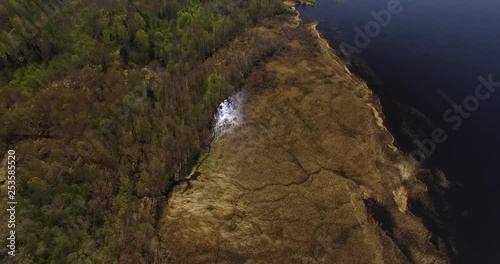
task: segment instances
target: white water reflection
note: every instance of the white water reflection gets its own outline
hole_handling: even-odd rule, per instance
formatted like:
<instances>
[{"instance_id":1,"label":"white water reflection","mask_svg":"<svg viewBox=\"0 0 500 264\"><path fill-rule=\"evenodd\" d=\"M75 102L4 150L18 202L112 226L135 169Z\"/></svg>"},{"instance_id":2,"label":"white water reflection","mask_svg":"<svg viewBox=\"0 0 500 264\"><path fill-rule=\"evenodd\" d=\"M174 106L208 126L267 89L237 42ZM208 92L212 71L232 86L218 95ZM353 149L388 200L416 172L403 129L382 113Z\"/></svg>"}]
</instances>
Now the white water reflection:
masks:
<instances>
[{"instance_id":1,"label":"white water reflection","mask_svg":"<svg viewBox=\"0 0 500 264\"><path fill-rule=\"evenodd\" d=\"M231 131L235 128L242 124L244 120L243 106L245 99L245 94L243 89L241 91L225 100L219 105L218 111L215 115L214 131L216 135L232 132Z\"/></svg>"}]
</instances>

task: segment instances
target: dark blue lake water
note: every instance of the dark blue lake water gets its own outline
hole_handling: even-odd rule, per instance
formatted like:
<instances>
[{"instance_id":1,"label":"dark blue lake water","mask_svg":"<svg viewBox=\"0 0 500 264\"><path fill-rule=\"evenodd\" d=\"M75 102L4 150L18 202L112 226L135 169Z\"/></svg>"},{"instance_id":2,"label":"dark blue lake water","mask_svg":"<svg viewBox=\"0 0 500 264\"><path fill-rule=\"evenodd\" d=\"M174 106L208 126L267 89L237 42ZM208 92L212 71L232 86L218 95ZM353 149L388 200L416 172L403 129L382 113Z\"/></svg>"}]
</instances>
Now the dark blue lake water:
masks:
<instances>
[{"instance_id":1,"label":"dark blue lake water","mask_svg":"<svg viewBox=\"0 0 500 264\"><path fill-rule=\"evenodd\" d=\"M409 152L414 148L415 134L422 140L430 136L433 128L442 128L448 137L444 143L436 144L436 149L425 164L443 169L448 176L464 186L456 200L463 208L463 228L470 251L469 259L477 263L500 263L500 234L499 230L500 218L499 208L500 196L500 153L500 0L478 0L474 1L456 0L401 0L399 4L393 3L390 22L378 31L375 25L367 31L365 26L371 21L377 21L371 13L389 9L387 5L396 0L317 0L319 7L299 7L302 16L321 22L317 27L337 50L341 43L347 43L358 50L346 59L352 61L357 71L366 78L382 100L387 124L399 143L400 147ZM361 48L364 40L356 39L356 26L368 36L369 43ZM419 122L406 121L417 117L425 121ZM409 122L412 129L406 129ZM418 124L423 124L419 132ZM384 22L389 20L381 16ZM485 81L479 81L481 75ZM454 102L458 108L453 108Z\"/></svg>"}]
</instances>

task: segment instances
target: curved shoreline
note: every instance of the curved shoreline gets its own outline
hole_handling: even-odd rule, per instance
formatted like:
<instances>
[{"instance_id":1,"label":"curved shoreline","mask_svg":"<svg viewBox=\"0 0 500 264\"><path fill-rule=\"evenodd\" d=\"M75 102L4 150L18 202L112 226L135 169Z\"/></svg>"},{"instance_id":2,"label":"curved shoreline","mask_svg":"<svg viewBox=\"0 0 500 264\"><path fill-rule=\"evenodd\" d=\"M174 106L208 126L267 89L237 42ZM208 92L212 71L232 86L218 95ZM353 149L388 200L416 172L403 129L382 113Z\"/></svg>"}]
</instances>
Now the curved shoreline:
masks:
<instances>
[{"instance_id":1,"label":"curved shoreline","mask_svg":"<svg viewBox=\"0 0 500 264\"><path fill-rule=\"evenodd\" d=\"M394 151L397 152L400 150L395 146L395 139L393 135L389 131L385 125L385 120L384 115L380 101L380 99L374 94L373 90L369 88L366 82L351 72L348 67L338 55L338 51L333 48L317 29L318 22L316 22L311 25L311 28L318 38L319 42L322 46L330 51L336 58L332 58L339 66L343 66L346 72L353 77L363 81L364 85L364 90L365 88L367 93L365 99L368 105L372 108L374 116L380 128L386 131L391 135L392 139L388 146ZM300 14L301 13L297 11Z\"/></svg>"},{"instance_id":2,"label":"curved shoreline","mask_svg":"<svg viewBox=\"0 0 500 264\"><path fill-rule=\"evenodd\" d=\"M337 64L341 63L345 67L345 71L350 75L362 81L368 94L366 96L366 104L372 108L374 116L380 128L388 133L392 137L389 147L395 152L405 156L409 156L411 165L414 169L411 173L416 173L415 170L436 171L432 173L434 178L441 178L437 181L443 184L438 186L430 186L430 188L442 189L439 195L431 198L435 201L438 200L445 203L449 206L455 208L451 212L447 212L448 217L455 217L460 215L452 201L444 200L447 195L452 192L452 184L450 179L439 168L431 167L424 167L422 163L416 161L411 158L409 151L399 147L396 137L388 129L386 117L384 113L381 100L374 90L368 86L368 82L351 71L343 59L339 56L339 52L331 46L328 41L317 28L318 22L313 22L311 28L317 36L320 43L334 55L333 59ZM459 256L464 255L468 260L470 258L466 242L463 237L463 233L460 229L462 224L458 224L454 221L447 220L445 227L441 226L439 228L445 233L447 238L452 241L450 248L450 255L455 262ZM434 183L427 183L420 179L415 179L425 185L425 191L428 192L429 184L437 185ZM400 166L400 170L402 174L407 174L406 169ZM300 18L301 15L299 11L295 10ZM439 223L443 219L435 219Z\"/></svg>"},{"instance_id":3,"label":"curved shoreline","mask_svg":"<svg viewBox=\"0 0 500 264\"><path fill-rule=\"evenodd\" d=\"M386 121L384 117L385 116L382 110L382 106L379 99L377 95L374 94L373 90L368 87L367 83L363 80L365 84L366 88L369 93L366 99L368 104L372 109L375 117L379 126L386 131L391 135L392 139L391 143L389 143L389 147L396 152L401 151L395 146L396 141L394 135L392 135L385 124ZM312 30L317 37L320 44L322 46L328 50L336 57L332 58L339 66L343 66L345 70L348 74L357 78L362 79L358 77L350 71L347 65L338 55L338 51L333 48L325 37L321 33L317 28L318 22L314 22L311 26ZM301 1L284 1L284 3L290 6L297 14L296 18L299 23L303 23L300 12L296 9L296 5L303 4ZM308 5L318 5L316 3ZM376 103L370 103L369 101L372 101Z\"/></svg>"},{"instance_id":4,"label":"curved shoreline","mask_svg":"<svg viewBox=\"0 0 500 264\"><path fill-rule=\"evenodd\" d=\"M245 122L230 133L216 139L208 156L200 167L196 181L178 186L173 191L160 222L161 232L172 261L193 263L251 261L262 263L303 262L322 263L447 263L448 248L434 247L428 240L435 236L417 216L409 210L408 204L417 202L430 209L435 205L429 200L427 186L417 178L417 173L432 176L413 166L401 152L390 147L394 139L383 125L377 106L377 99L362 80L347 71L334 52L316 30L314 24L305 25L289 14L265 21L252 30L267 38L285 42L282 50L253 70L245 82L251 93L245 105ZM448 245L446 238L435 237L441 244Z\"/></svg>"}]
</instances>

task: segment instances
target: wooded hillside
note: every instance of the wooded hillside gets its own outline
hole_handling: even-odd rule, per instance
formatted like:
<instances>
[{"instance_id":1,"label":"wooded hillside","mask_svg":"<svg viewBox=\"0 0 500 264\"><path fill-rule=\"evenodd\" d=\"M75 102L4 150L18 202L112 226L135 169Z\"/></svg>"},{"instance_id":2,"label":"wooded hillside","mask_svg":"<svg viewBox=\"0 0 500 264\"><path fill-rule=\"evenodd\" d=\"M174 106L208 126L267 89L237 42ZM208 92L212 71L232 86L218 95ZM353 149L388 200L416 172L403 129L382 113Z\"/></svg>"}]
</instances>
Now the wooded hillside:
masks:
<instances>
[{"instance_id":1,"label":"wooded hillside","mask_svg":"<svg viewBox=\"0 0 500 264\"><path fill-rule=\"evenodd\" d=\"M286 11L280 0L174 0L136 1L58 0L49 1L5 0L0 5L0 153L5 154L10 149L15 149L18 157L17 185L18 189L18 255L14 260L20 263L152 263L161 247L156 235L156 223L159 205L165 199L170 186L187 174L211 136L210 125L219 102L235 90L255 63L278 49L277 44L261 41L257 35L248 40L254 46L249 53L235 52L224 66L208 62L220 47L266 16ZM0 256L7 256L5 247L1 247Z\"/></svg>"}]
</instances>

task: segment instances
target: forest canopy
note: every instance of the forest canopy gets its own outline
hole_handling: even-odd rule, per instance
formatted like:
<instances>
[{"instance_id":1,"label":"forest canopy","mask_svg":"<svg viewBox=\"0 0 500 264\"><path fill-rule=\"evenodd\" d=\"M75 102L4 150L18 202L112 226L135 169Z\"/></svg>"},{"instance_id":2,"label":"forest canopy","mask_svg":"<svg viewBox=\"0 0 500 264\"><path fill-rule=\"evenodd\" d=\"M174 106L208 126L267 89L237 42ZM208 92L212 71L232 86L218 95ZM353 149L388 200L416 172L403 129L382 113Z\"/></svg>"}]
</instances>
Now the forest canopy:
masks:
<instances>
[{"instance_id":1,"label":"forest canopy","mask_svg":"<svg viewBox=\"0 0 500 264\"><path fill-rule=\"evenodd\" d=\"M156 235L156 222L159 206L174 183L186 175L211 137L210 125L219 102L232 93L240 84L256 62L277 50L277 43L265 43L255 36L251 52L234 54L225 60L225 68L210 64L209 59L221 48L247 28L267 16L286 11L280 0L103 0L54 0L49 1L5 0L0 5L0 152L15 149L18 154L18 217L24 220L15 228L19 230L17 262L25 263L151 263L160 245ZM6 248L1 248L0 252L4 257Z\"/></svg>"}]
</instances>

